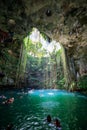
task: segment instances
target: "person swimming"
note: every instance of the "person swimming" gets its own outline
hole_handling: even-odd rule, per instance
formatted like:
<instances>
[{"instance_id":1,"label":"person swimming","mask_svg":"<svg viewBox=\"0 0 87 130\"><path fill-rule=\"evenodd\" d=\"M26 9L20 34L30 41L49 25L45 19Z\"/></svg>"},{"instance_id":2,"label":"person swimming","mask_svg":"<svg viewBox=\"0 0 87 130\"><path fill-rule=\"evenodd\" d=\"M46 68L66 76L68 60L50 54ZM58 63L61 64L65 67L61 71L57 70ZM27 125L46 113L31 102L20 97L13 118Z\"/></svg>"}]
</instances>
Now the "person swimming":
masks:
<instances>
[{"instance_id":1,"label":"person swimming","mask_svg":"<svg viewBox=\"0 0 87 130\"><path fill-rule=\"evenodd\" d=\"M54 122L54 126L55 125L57 130L62 130L61 126L60 121L56 118Z\"/></svg>"},{"instance_id":2,"label":"person swimming","mask_svg":"<svg viewBox=\"0 0 87 130\"><path fill-rule=\"evenodd\" d=\"M46 120L47 120L48 125L52 127L55 127L56 129L57 130L62 130L61 124L59 120L59 119L56 118L53 122L50 115L48 115Z\"/></svg>"},{"instance_id":3,"label":"person swimming","mask_svg":"<svg viewBox=\"0 0 87 130\"><path fill-rule=\"evenodd\" d=\"M54 127L54 125L50 115L48 115L46 120L49 127L52 128Z\"/></svg>"},{"instance_id":4,"label":"person swimming","mask_svg":"<svg viewBox=\"0 0 87 130\"><path fill-rule=\"evenodd\" d=\"M6 96L2 95L0 97L2 99L6 99Z\"/></svg>"},{"instance_id":5,"label":"person swimming","mask_svg":"<svg viewBox=\"0 0 87 130\"><path fill-rule=\"evenodd\" d=\"M10 104L14 102L14 98L12 98L14 97L10 98L7 100L1 103L4 104Z\"/></svg>"},{"instance_id":6,"label":"person swimming","mask_svg":"<svg viewBox=\"0 0 87 130\"><path fill-rule=\"evenodd\" d=\"M13 124L11 123L9 123L6 129L7 130L12 130L13 126Z\"/></svg>"},{"instance_id":7,"label":"person swimming","mask_svg":"<svg viewBox=\"0 0 87 130\"><path fill-rule=\"evenodd\" d=\"M51 121L51 116L49 114L47 117L47 122L50 123L51 123L52 119Z\"/></svg>"}]
</instances>

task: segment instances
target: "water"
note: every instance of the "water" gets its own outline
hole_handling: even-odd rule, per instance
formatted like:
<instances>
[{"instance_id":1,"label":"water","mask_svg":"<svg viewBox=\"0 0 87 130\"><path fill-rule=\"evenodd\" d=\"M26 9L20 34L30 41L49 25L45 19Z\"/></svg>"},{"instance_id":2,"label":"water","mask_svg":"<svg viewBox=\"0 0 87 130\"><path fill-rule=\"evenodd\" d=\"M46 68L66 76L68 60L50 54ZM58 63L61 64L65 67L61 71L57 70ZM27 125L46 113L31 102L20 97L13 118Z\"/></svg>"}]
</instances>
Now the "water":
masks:
<instances>
[{"instance_id":1,"label":"water","mask_svg":"<svg viewBox=\"0 0 87 130\"><path fill-rule=\"evenodd\" d=\"M7 127L8 123L12 123L14 126L13 125L13 130L56 130L55 127L49 126L46 122L45 120L47 115L50 114L53 120L57 117L60 119L62 127L62 130L87 130L87 96L82 95L77 93L71 93L64 91L57 90L53 90L49 89L51 90L34 90L26 92L14 91L1 92L0 95L2 95L4 94L7 98L14 97L15 101L11 104L2 104L3 101L7 99L1 99L0 97L0 130L4 130Z\"/></svg>"}]
</instances>

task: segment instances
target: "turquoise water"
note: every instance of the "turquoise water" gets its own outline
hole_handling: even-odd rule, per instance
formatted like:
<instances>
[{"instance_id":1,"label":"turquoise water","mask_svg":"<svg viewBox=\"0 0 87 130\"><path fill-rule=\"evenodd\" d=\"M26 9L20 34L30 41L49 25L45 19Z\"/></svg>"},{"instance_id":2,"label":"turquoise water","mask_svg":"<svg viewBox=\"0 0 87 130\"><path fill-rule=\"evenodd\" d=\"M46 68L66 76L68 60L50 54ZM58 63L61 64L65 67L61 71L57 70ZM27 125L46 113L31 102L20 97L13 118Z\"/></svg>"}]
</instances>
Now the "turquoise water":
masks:
<instances>
[{"instance_id":1,"label":"turquoise water","mask_svg":"<svg viewBox=\"0 0 87 130\"><path fill-rule=\"evenodd\" d=\"M65 91L55 90L56 89L52 90L51 89L49 90L35 90L23 92L24 91L10 91L4 92L6 91L0 92L0 96L4 94L7 98L14 97L14 102L11 104L2 104L2 102L7 99L4 99L0 98L0 130L4 130L10 122L11 123L13 124L13 130L55 130L55 128L48 125L45 120L47 115L50 114L52 118L53 121L56 117L60 119L62 127L62 130L87 130L87 96L75 93L70 93Z\"/></svg>"}]
</instances>

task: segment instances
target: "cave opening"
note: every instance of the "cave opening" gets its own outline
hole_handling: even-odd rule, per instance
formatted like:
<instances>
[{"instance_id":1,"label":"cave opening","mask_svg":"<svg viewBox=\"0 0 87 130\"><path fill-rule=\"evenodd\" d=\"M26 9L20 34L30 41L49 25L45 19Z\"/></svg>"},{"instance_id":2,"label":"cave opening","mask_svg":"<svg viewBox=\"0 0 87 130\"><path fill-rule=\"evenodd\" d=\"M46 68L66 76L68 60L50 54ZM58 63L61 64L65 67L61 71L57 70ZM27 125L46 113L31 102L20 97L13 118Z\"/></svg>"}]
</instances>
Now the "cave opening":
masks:
<instances>
[{"instance_id":1,"label":"cave opening","mask_svg":"<svg viewBox=\"0 0 87 130\"><path fill-rule=\"evenodd\" d=\"M63 68L62 57L61 59L62 53L62 48L60 44L54 40L50 39L46 34L40 32L37 28L33 28L29 35L28 36L24 38L24 47L22 51L22 56L21 60L22 66L21 70L23 70L22 76L24 84L24 86L36 89L41 88L46 88L44 89L53 88L61 88L62 90L64 83L65 85L64 73Z\"/></svg>"}]
</instances>

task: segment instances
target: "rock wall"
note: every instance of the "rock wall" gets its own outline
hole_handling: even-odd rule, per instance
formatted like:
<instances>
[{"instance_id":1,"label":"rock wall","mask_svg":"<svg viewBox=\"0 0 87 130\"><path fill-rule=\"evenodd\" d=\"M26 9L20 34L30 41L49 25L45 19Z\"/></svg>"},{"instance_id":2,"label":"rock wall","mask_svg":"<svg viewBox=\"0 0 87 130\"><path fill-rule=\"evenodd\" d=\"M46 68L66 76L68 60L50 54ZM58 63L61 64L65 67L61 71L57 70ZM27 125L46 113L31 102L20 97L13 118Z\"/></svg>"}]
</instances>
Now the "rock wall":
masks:
<instances>
[{"instance_id":1,"label":"rock wall","mask_svg":"<svg viewBox=\"0 0 87 130\"><path fill-rule=\"evenodd\" d=\"M49 36L50 38L54 39L59 42L63 45L67 52L67 56L74 61L75 65L75 70L81 76L85 74L87 74L87 69L86 71L87 65L87 0L78 0L80 1L74 0L49 0L51 1L43 0L44 1L38 0L28 0L30 1L21 0L15 1L17 0L8 0L10 1L5 0L1 0L0 3L0 29L6 32L13 32L14 34L14 39L18 39L20 41L24 37L31 31L32 27L36 27L37 28L42 32ZM8 40L4 38L6 38L6 35L4 36L3 37L0 31L0 42L3 44L0 44L1 50L3 50L2 47L3 45L4 47L4 43L3 41ZM11 51L10 49L10 53L13 53L12 49ZM1 60L0 60L0 62L5 62ZM72 60L68 60L69 63ZM2 52L0 52L1 54L2 56ZM13 54L12 54L13 56L15 55ZM70 73L72 72L71 70Z\"/></svg>"}]
</instances>

